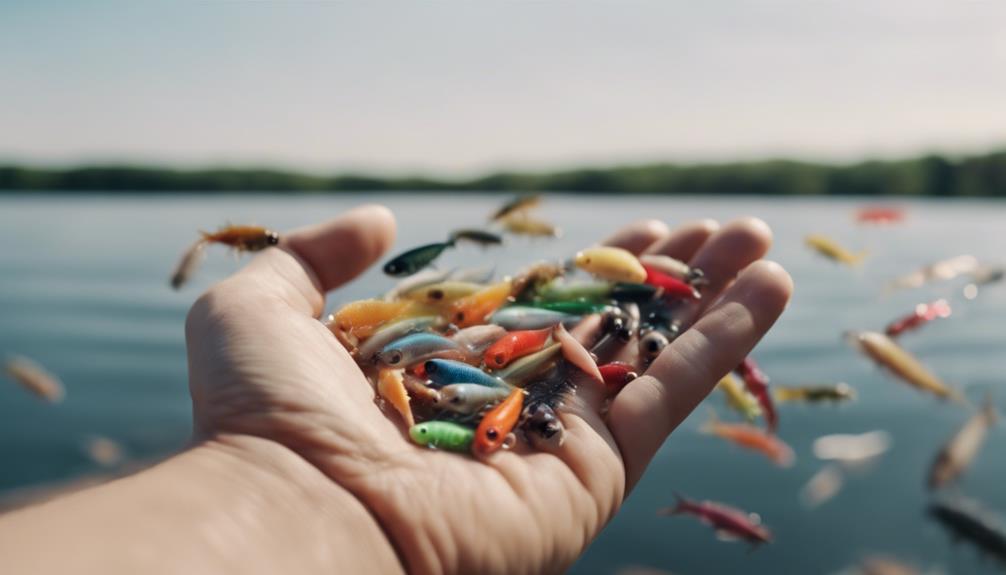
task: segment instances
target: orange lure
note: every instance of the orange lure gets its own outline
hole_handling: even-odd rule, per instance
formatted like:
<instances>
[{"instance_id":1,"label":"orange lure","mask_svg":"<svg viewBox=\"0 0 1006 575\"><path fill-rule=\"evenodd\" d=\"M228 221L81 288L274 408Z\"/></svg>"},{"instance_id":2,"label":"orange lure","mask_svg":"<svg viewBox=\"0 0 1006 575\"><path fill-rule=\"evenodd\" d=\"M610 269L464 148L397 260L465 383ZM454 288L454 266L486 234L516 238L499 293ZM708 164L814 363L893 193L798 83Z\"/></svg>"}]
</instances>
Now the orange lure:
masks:
<instances>
[{"instance_id":1,"label":"orange lure","mask_svg":"<svg viewBox=\"0 0 1006 575\"><path fill-rule=\"evenodd\" d=\"M552 327L536 330L528 330L514 331L509 333L486 349L484 356L484 363L492 369L500 369L516 359L537 351L543 347L551 334Z\"/></svg>"},{"instance_id":2,"label":"orange lure","mask_svg":"<svg viewBox=\"0 0 1006 575\"><path fill-rule=\"evenodd\" d=\"M777 437L763 431L759 428L748 424L728 423L720 422L714 417L702 427L702 432L712 434L732 442L742 447L760 452L781 467L789 467L794 461L794 452L789 446Z\"/></svg>"},{"instance_id":3,"label":"orange lure","mask_svg":"<svg viewBox=\"0 0 1006 575\"><path fill-rule=\"evenodd\" d=\"M225 227L213 233L201 232L204 241L211 243L216 243L229 246L239 251L259 251L279 243L279 235L275 232L260 226L232 226Z\"/></svg>"},{"instance_id":4,"label":"orange lure","mask_svg":"<svg viewBox=\"0 0 1006 575\"><path fill-rule=\"evenodd\" d=\"M472 449L476 456L488 456L501 448L506 440L507 436L516 425L523 407L524 391L518 388L513 390L508 397L484 416L476 431Z\"/></svg>"},{"instance_id":5,"label":"orange lure","mask_svg":"<svg viewBox=\"0 0 1006 575\"><path fill-rule=\"evenodd\" d=\"M330 328L340 330L359 338L368 338L382 325L390 321L426 315L437 315L436 309L421 303L409 301L389 301L372 299L352 302L339 309L334 315Z\"/></svg>"},{"instance_id":6,"label":"orange lure","mask_svg":"<svg viewBox=\"0 0 1006 575\"><path fill-rule=\"evenodd\" d=\"M508 280L489 286L475 293L457 300L451 307L450 320L459 327L468 327L484 323L486 317L507 302L511 293L511 284Z\"/></svg>"}]
</instances>

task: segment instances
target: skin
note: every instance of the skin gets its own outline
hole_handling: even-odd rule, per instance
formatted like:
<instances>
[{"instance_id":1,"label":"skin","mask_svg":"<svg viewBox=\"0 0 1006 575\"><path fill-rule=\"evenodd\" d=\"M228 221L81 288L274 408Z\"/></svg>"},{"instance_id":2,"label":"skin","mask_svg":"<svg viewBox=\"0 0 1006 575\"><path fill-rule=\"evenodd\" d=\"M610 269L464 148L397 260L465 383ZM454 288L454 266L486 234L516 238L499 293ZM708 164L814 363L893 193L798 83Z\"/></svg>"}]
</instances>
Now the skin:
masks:
<instances>
[{"instance_id":1,"label":"skin","mask_svg":"<svg viewBox=\"0 0 1006 575\"><path fill-rule=\"evenodd\" d=\"M480 460L414 446L396 420L385 416L374 403L374 392L351 357L319 320L326 294L354 278L382 256L394 239L394 219L386 209L369 205L322 225L286 234L280 246L260 253L240 272L210 289L193 306L186 325L195 432L191 448L159 465L126 478L0 517L0 553L9 572L178 573L182 572L303 573L361 572L498 573L558 572L570 566L621 505L664 440L726 374L745 357L780 315L793 289L788 275L777 264L756 261L768 250L771 235L758 220L740 220L721 227L707 221L686 224L673 233L660 221L640 221L624 228L606 242L636 252L653 250L706 269L710 283L685 332L613 400L605 419L599 413L605 393L585 387L560 409L565 441L537 452L521 445ZM636 361L629 345L614 350L627 357L600 358Z\"/></svg>"}]
</instances>

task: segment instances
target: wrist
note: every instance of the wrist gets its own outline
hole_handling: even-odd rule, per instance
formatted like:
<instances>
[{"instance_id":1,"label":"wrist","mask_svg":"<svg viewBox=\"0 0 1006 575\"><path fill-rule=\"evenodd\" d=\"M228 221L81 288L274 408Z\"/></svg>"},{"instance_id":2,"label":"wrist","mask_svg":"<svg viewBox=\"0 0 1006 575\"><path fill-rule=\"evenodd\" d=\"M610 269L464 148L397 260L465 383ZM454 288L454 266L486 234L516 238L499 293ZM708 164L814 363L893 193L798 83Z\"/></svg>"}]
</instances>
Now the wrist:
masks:
<instances>
[{"instance_id":1,"label":"wrist","mask_svg":"<svg viewBox=\"0 0 1006 575\"><path fill-rule=\"evenodd\" d=\"M194 466L202 467L215 476L214 487L232 501L233 510L239 515L221 526L220 541L224 545L249 543L249 536L261 538L261 543L268 546L268 555L277 560L276 567L296 567L296 572L369 572L392 573L403 571L395 550L378 522L358 499L292 450L274 441L247 435L221 435L205 440L188 452ZM241 552L254 556L263 549L257 545Z\"/></svg>"}]
</instances>

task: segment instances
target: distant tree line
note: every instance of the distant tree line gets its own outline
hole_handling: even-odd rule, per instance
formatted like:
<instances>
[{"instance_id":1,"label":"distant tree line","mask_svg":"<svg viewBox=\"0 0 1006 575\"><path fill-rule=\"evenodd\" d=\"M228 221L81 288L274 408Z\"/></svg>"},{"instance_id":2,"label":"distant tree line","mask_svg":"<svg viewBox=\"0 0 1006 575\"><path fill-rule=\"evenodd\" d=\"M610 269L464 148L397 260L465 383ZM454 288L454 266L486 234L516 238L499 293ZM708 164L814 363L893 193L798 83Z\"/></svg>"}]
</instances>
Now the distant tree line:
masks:
<instances>
[{"instance_id":1,"label":"distant tree line","mask_svg":"<svg viewBox=\"0 0 1006 575\"><path fill-rule=\"evenodd\" d=\"M860 196L880 195L1001 197L1006 195L1006 150L987 154L956 158L933 155L897 161L872 161L840 165L781 160L735 163L686 165L669 163L545 172L502 172L467 180L451 180L415 177L395 178L355 174L325 176L266 169L223 169L179 170L138 166L96 166L61 169L0 165L0 190L28 191L137 192L310 192L371 191L491 191L512 192L545 191L588 193L669 194L855 195Z\"/></svg>"}]
</instances>

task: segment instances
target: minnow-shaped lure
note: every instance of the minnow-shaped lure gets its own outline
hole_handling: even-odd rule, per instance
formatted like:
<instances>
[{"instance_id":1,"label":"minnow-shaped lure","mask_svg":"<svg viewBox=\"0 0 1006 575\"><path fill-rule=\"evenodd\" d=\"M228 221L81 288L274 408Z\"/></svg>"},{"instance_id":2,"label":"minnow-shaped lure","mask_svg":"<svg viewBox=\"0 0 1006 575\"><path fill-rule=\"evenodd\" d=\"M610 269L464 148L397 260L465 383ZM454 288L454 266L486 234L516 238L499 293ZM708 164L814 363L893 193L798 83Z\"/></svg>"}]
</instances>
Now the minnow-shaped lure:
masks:
<instances>
[{"instance_id":1,"label":"minnow-shaped lure","mask_svg":"<svg viewBox=\"0 0 1006 575\"><path fill-rule=\"evenodd\" d=\"M962 397L958 391L950 387L932 373L917 359L888 336L877 332L864 331L847 333L847 339L858 349L873 360L877 364L890 372L909 385L943 399L951 399L962 401Z\"/></svg>"},{"instance_id":2,"label":"minnow-shaped lure","mask_svg":"<svg viewBox=\"0 0 1006 575\"><path fill-rule=\"evenodd\" d=\"M363 343L358 346L356 356L358 360L369 361L388 344L413 333L420 332L442 321L439 316L420 316L397 321L384 325L375 331Z\"/></svg>"},{"instance_id":3,"label":"minnow-shaped lure","mask_svg":"<svg viewBox=\"0 0 1006 575\"><path fill-rule=\"evenodd\" d=\"M886 335L892 337L896 337L907 331L914 330L929 322L939 318L946 318L950 316L952 312L950 305L944 298L927 304L925 303L917 305L913 312L894 321L887 326L885 330Z\"/></svg>"},{"instance_id":4,"label":"minnow-shaped lure","mask_svg":"<svg viewBox=\"0 0 1006 575\"><path fill-rule=\"evenodd\" d=\"M401 415L408 427L412 428L415 424L409 400L409 396L403 381L403 372L399 369L380 369L378 377L377 388L379 396L394 407L397 412Z\"/></svg>"},{"instance_id":5,"label":"minnow-shaped lure","mask_svg":"<svg viewBox=\"0 0 1006 575\"><path fill-rule=\"evenodd\" d=\"M856 218L857 222L867 224L890 224L899 222L903 220L905 216L904 210L900 208L883 206L867 206L859 209L856 214Z\"/></svg>"},{"instance_id":6,"label":"minnow-shaped lure","mask_svg":"<svg viewBox=\"0 0 1006 575\"><path fill-rule=\"evenodd\" d=\"M510 385L521 386L528 382L531 378L545 370L561 352L561 344L553 343L536 352L521 358L513 362L505 368L494 373L495 376L505 381Z\"/></svg>"},{"instance_id":7,"label":"minnow-shaped lure","mask_svg":"<svg viewBox=\"0 0 1006 575\"><path fill-rule=\"evenodd\" d=\"M461 329L451 336L452 339L464 348L471 354L475 356L482 356L488 347L506 335L506 330L498 325L490 324L485 324L468 327Z\"/></svg>"},{"instance_id":8,"label":"minnow-shaped lure","mask_svg":"<svg viewBox=\"0 0 1006 575\"><path fill-rule=\"evenodd\" d=\"M787 386L773 387L773 396L777 402L795 402L800 401L814 403L825 401L837 402L855 400L857 391L843 381L833 385Z\"/></svg>"},{"instance_id":9,"label":"minnow-shaped lure","mask_svg":"<svg viewBox=\"0 0 1006 575\"><path fill-rule=\"evenodd\" d=\"M483 323L494 312L509 300L511 293L511 283L507 281L502 281L484 288L468 296L456 300L449 308L449 316L452 322L461 328Z\"/></svg>"},{"instance_id":10,"label":"minnow-shaped lure","mask_svg":"<svg viewBox=\"0 0 1006 575\"><path fill-rule=\"evenodd\" d=\"M525 195L517 196L508 201L490 216L490 221L497 221L513 214L526 211L540 204L541 200L541 196L536 194Z\"/></svg>"},{"instance_id":11,"label":"minnow-shaped lure","mask_svg":"<svg viewBox=\"0 0 1006 575\"><path fill-rule=\"evenodd\" d=\"M409 431L409 436L416 444L431 448L437 448L457 452L470 452L476 432L472 429L456 423L445 421L428 421L412 426Z\"/></svg>"},{"instance_id":12,"label":"minnow-shaped lure","mask_svg":"<svg viewBox=\"0 0 1006 575\"><path fill-rule=\"evenodd\" d=\"M727 405L739 413L750 422L754 421L764 413L757 398L747 391L743 383L732 373L728 373L718 382L717 387L722 390L727 400Z\"/></svg>"},{"instance_id":13,"label":"minnow-shaped lure","mask_svg":"<svg viewBox=\"0 0 1006 575\"><path fill-rule=\"evenodd\" d=\"M385 274L394 277L402 277L412 275L433 263L445 250L454 246L452 241L427 244L411 249L396 256L387 262L382 268Z\"/></svg>"},{"instance_id":14,"label":"minnow-shaped lure","mask_svg":"<svg viewBox=\"0 0 1006 575\"><path fill-rule=\"evenodd\" d=\"M334 314L332 325L330 326L359 338L366 338L371 336L383 325L392 321L417 317L438 315L436 309L416 302L406 301L360 300L345 305Z\"/></svg>"},{"instance_id":15,"label":"minnow-shaped lure","mask_svg":"<svg viewBox=\"0 0 1006 575\"><path fill-rule=\"evenodd\" d=\"M439 396L435 403L437 407L464 414L474 414L488 404L500 401L507 397L510 393L509 388L495 387L488 387L476 384L452 384L439 389Z\"/></svg>"},{"instance_id":16,"label":"minnow-shaped lure","mask_svg":"<svg viewBox=\"0 0 1006 575\"><path fill-rule=\"evenodd\" d=\"M647 278L647 272L636 256L625 249L608 246L599 246L582 250L576 254L573 261L576 266L584 271L602 279L612 281L634 283L644 283Z\"/></svg>"},{"instance_id":17,"label":"minnow-shaped lure","mask_svg":"<svg viewBox=\"0 0 1006 575\"><path fill-rule=\"evenodd\" d=\"M521 214L511 215L498 220L506 231L512 234L534 237L558 237L561 231L555 226L547 221L531 217L522 213Z\"/></svg>"},{"instance_id":18,"label":"minnow-shaped lure","mask_svg":"<svg viewBox=\"0 0 1006 575\"><path fill-rule=\"evenodd\" d=\"M508 440L507 438L518 422L523 407L524 393L523 389L515 388L510 393L502 402L487 413L477 427L472 445L472 453L479 457L485 457L502 448Z\"/></svg>"},{"instance_id":19,"label":"minnow-shaped lure","mask_svg":"<svg viewBox=\"0 0 1006 575\"><path fill-rule=\"evenodd\" d=\"M767 428L770 432L774 433L778 426L778 415L768 387L769 379L765 373L761 371L756 362L751 357L747 357L733 370L741 376L746 388L758 401L765 417Z\"/></svg>"},{"instance_id":20,"label":"minnow-shaped lure","mask_svg":"<svg viewBox=\"0 0 1006 575\"><path fill-rule=\"evenodd\" d=\"M581 317L574 315L530 306L516 305L509 305L498 310L489 317L488 321L511 331L540 329L553 326L559 323L576 323Z\"/></svg>"},{"instance_id":21,"label":"minnow-shaped lure","mask_svg":"<svg viewBox=\"0 0 1006 575\"><path fill-rule=\"evenodd\" d=\"M278 233L261 226L231 225L214 232L200 232L204 242L221 244L226 245L236 250L254 252L263 250L271 246L279 245L280 237Z\"/></svg>"},{"instance_id":22,"label":"minnow-shaped lure","mask_svg":"<svg viewBox=\"0 0 1006 575\"><path fill-rule=\"evenodd\" d=\"M453 244L459 240L471 242L482 246L503 245L503 240L502 236L488 231L476 229L463 229L452 232L449 237L449 242Z\"/></svg>"},{"instance_id":23,"label":"minnow-shaped lure","mask_svg":"<svg viewBox=\"0 0 1006 575\"><path fill-rule=\"evenodd\" d=\"M449 305L460 299L471 295L487 287L482 284L472 282L450 281L451 280L422 286L417 289L411 290L403 294L403 298L421 302L431 305Z\"/></svg>"},{"instance_id":24,"label":"minnow-shaped lure","mask_svg":"<svg viewBox=\"0 0 1006 575\"><path fill-rule=\"evenodd\" d=\"M694 286L700 286L708 283L704 273L701 269L690 266L684 262L663 254L643 254L638 257L644 267L649 267L669 276Z\"/></svg>"},{"instance_id":25,"label":"minnow-shaped lure","mask_svg":"<svg viewBox=\"0 0 1006 575\"><path fill-rule=\"evenodd\" d=\"M25 357L17 356L8 359L4 365L4 371L8 377L36 396L51 403L57 403L65 397L65 389L59 378L45 370L41 365Z\"/></svg>"},{"instance_id":26,"label":"minnow-shaped lure","mask_svg":"<svg viewBox=\"0 0 1006 575\"><path fill-rule=\"evenodd\" d=\"M881 429L860 434L836 434L821 436L813 442L813 451L816 457L823 460L834 460L848 467L859 467L878 458L889 450L892 444L891 435Z\"/></svg>"},{"instance_id":27,"label":"minnow-shaped lure","mask_svg":"<svg viewBox=\"0 0 1006 575\"><path fill-rule=\"evenodd\" d=\"M493 369L501 369L514 360L540 350L547 343L552 331L550 327L537 330L525 330L509 332L486 349L482 359L487 366Z\"/></svg>"},{"instance_id":28,"label":"minnow-shaped lure","mask_svg":"<svg viewBox=\"0 0 1006 575\"><path fill-rule=\"evenodd\" d=\"M992 555L1002 562L1006 562L1006 528L999 517L993 514L977 501L960 497L934 502L928 507L929 514L937 520L957 538L962 538L977 546L983 551Z\"/></svg>"},{"instance_id":29,"label":"minnow-shaped lure","mask_svg":"<svg viewBox=\"0 0 1006 575\"><path fill-rule=\"evenodd\" d=\"M709 420L700 430L704 433L711 434L734 443L742 447L759 452L781 467L788 467L793 464L795 457L793 450L779 438L749 424L731 423L720 422L713 412Z\"/></svg>"},{"instance_id":30,"label":"minnow-shaped lure","mask_svg":"<svg viewBox=\"0 0 1006 575\"><path fill-rule=\"evenodd\" d=\"M701 295L693 285L675 277L666 274L660 271L654 266L642 265L646 273L645 283L661 289L665 297L697 300L701 298Z\"/></svg>"},{"instance_id":31,"label":"minnow-shaped lure","mask_svg":"<svg viewBox=\"0 0 1006 575\"><path fill-rule=\"evenodd\" d=\"M532 306L569 315L573 315L577 316L588 315L602 311L610 306L606 303L601 303L582 300L567 301L533 302Z\"/></svg>"},{"instance_id":32,"label":"minnow-shaped lure","mask_svg":"<svg viewBox=\"0 0 1006 575\"><path fill-rule=\"evenodd\" d=\"M928 485L931 490L941 488L953 482L971 465L983 443L988 432L997 420L997 412L989 397L981 410L970 418L965 423L947 442L940 450L930 468Z\"/></svg>"},{"instance_id":33,"label":"minnow-shaped lure","mask_svg":"<svg viewBox=\"0 0 1006 575\"><path fill-rule=\"evenodd\" d=\"M618 302L623 303L629 302L642 304L653 301L664 295L664 291L661 287L643 283L636 283L618 282L613 285L610 295L610 298Z\"/></svg>"},{"instance_id":34,"label":"minnow-shaped lure","mask_svg":"<svg viewBox=\"0 0 1006 575\"><path fill-rule=\"evenodd\" d=\"M597 367L610 395L616 394L629 383L638 377L636 370L632 365L622 362L613 362Z\"/></svg>"},{"instance_id":35,"label":"minnow-shaped lure","mask_svg":"<svg viewBox=\"0 0 1006 575\"><path fill-rule=\"evenodd\" d=\"M859 265L866 256L866 252L860 252L855 254L844 248L831 239L821 235L813 234L805 237L805 243L814 250L825 257L843 264L852 265Z\"/></svg>"},{"instance_id":36,"label":"minnow-shaped lure","mask_svg":"<svg viewBox=\"0 0 1006 575\"><path fill-rule=\"evenodd\" d=\"M704 523L712 527L721 539L741 539L756 545L772 542L772 534L768 529L761 525L760 517L720 503L709 501L696 501L690 500L675 492L676 506L659 510L658 515L668 515L689 514L694 516Z\"/></svg>"},{"instance_id":37,"label":"minnow-shaped lure","mask_svg":"<svg viewBox=\"0 0 1006 575\"><path fill-rule=\"evenodd\" d=\"M433 358L449 359L459 361L466 361L472 358L467 351L459 344L453 340L434 333L421 332L407 335L390 343L374 356L377 362L387 367L406 368Z\"/></svg>"},{"instance_id":38,"label":"minnow-shaped lure","mask_svg":"<svg viewBox=\"0 0 1006 575\"><path fill-rule=\"evenodd\" d=\"M929 264L910 274L897 278L888 284L887 289L901 289L916 288L930 282L948 280L952 279L962 274L972 273L980 267L979 261L973 255L962 255Z\"/></svg>"},{"instance_id":39,"label":"minnow-shaped lure","mask_svg":"<svg viewBox=\"0 0 1006 575\"><path fill-rule=\"evenodd\" d=\"M587 349L575 338L568 332L561 323L553 328L552 334L554 339L561 344L561 350L564 358L570 363L589 376L599 384L604 383L604 379L598 368L595 360Z\"/></svg>"},{"instance_id":40,"label":"minnow-shaped lure","mask_svg":"<svg viewBox=\"0 0 1006 575\"><path fill-rule=\"evenodd\" d=\"M487 386L509 388L508 384L498 377L485 373L481 369L465 363L444 359L430 359L423 364L425 374L435 387L442 387L453 384L462 383L469 383Z\"/></svg>"}]
</instances>

